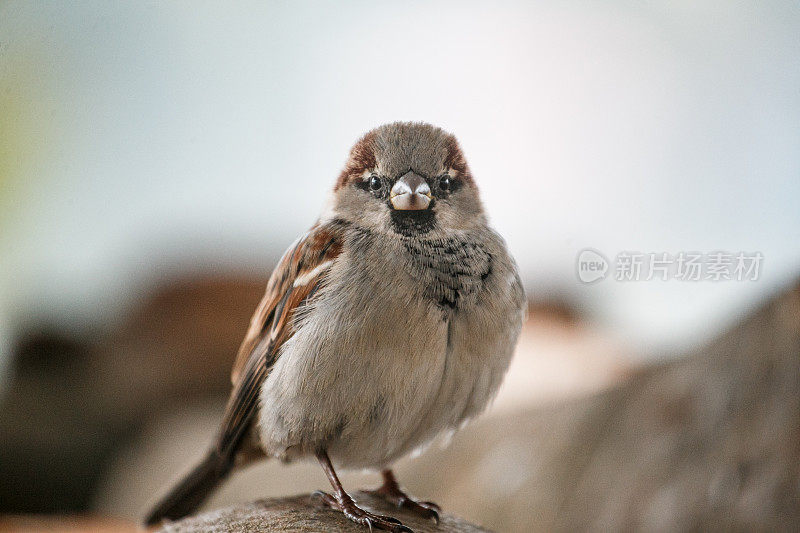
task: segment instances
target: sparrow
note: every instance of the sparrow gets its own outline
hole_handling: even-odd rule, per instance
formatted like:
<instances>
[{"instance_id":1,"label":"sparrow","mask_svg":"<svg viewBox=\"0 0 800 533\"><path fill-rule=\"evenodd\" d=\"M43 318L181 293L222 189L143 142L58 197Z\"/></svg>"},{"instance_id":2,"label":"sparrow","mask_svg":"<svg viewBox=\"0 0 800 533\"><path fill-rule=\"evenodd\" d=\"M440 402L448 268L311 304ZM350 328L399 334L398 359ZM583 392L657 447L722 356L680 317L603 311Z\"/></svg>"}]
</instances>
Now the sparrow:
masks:
<instances>
[{"instance_id":1,"label":"sparrow","mask_svg":"<svg viewBox=\"0 0 800 533\"><path fill-rule=\"evenodd\" d=\"M335 468L381 471L384 484L372 492L397 506L438 521L438 505L414 500L402 491L390 467L400 458L423 448L442 433L453 433L484 410L497 391L506 372L525 316L525 297L518 270L502 238L489 226L474 179L455 136L425 123L396 122L368 131L352 148L319 220L287 250L272 274L232 367L232 391L218 432L204 459L145 518L148 525L191 514L231 471L261 458L274 457L287 461L316 458L329 479L333 492L315 492L320 501L357 523L392 532L412 531L395 519L360 508L340 483Z\"/></svg>"}]
</instances>

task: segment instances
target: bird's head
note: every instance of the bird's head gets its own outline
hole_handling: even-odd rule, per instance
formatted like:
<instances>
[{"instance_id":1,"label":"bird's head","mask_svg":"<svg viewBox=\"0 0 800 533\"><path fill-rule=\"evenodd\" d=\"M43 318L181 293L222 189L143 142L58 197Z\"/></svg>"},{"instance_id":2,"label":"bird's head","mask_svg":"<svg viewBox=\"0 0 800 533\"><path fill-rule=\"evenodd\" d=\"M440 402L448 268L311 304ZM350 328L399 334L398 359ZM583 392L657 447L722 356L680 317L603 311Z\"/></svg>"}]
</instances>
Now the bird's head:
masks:
<instances>
[{"instance_id":1,"label":"bird's head","mask_svg":"<svg viewBox=\"0 0 800 533\"><path fill-rule=\"evenodd\" d=\"M428 124L398 122L381 126L369 132L356 142L334 188L331 207L333 215L372 231L404 235L408 237L423 236L436 238L454 230L466 230L486 222L477 189L455 136Z\"/></svg>"}]
</instances>

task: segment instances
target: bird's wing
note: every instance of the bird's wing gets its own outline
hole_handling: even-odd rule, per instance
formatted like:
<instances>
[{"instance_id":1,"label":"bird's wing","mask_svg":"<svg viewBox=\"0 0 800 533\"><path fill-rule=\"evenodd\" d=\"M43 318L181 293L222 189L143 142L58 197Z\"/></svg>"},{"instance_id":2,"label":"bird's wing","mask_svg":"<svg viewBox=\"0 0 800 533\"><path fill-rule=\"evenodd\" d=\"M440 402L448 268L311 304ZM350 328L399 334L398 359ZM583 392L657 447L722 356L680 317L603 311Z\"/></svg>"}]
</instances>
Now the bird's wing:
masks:
<instances>
[{"instance_id":1,"label":"bird's wing","mask_svg":"<svg viewBox=\"0 0 800 533\"><path fill-rule=\"evenodd\" d=\"M341 232L329 224L318 224L289 248L270 277L265 294L250 322L248 331L237 355L232 372L233 390L229 399L217 442L217 451L225 456L229 456L250 424L254 413L260 389L278 355L280 348L294 333L294 314L316 291L325 275L342 249Z\"/></svg>"}]
</instances>

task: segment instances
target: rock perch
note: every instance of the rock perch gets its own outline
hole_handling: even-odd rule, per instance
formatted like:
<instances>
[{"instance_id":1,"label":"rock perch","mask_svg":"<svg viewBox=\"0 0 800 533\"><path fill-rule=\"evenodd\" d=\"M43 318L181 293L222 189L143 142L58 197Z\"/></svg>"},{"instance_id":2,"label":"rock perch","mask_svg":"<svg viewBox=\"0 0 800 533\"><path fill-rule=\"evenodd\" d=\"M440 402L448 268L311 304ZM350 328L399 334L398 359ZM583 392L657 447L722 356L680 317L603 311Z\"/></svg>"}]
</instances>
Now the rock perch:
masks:
<instances>
[{"instance_id":1,"label":"rock perch","mask_svg":"<svg viewBox=\"0 0 800 533\"><path fill-rule=\"evenodd\" d=\"M298 496L266 499L216 510L186 518L176 522L165 524L159 531L165 533L262 532L309 533L327 532L332 533L365 533L369 531L367 527L358 525L350 521L340 512L327 508L312 495L307 494ZM490 531L443 512L438 526L431 520L426 520L403 510L398 509L371 495L363 492L355 492L352 497L371 511L392 516L400 520L417 533L470 533L487 532Z\"/></svg>"}]
</instances>

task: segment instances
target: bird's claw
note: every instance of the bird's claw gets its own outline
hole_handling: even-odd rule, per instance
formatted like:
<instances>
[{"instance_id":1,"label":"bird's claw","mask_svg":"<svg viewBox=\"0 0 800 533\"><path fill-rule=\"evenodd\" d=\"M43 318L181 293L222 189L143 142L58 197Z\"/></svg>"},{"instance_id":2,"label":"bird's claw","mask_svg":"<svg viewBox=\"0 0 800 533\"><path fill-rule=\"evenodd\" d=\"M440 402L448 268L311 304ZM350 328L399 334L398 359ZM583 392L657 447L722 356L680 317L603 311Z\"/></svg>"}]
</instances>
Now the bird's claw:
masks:
<instances>
[{"instance_id":1,"label":"bird's claw","mask_svg":"<svg viewBox=\"0 0 800 533\"><path fill-rule=\"evenodd\" d=\"M437 504L433 502L429 501L423 501L418 503L421 505L431 508L439 512L441 511L441 507Z\"/></svg>"},{"instance_id":2,"label":"bird's claw","mask_svg":"<svg viewBox=\"0 0 800 533\"><path fill-rule=\"evenodd\" d=\"M379 488L381 489L364 491L393 504L400 509L404 509L419 516L432 519L438 525L440 522L440 506L430 501L417 501L407 495L398 489L389 489L385 487Z\"/></svg>"},{"instance_id":3,"label":"bird's claw","mask_svg":"<svg viewBox=\"0 0 800 533\"><path fill-rule=\"evenodd\" d=\"M312 495L313 498L319 498L330 508L341 511L349 520L367 526L372 533L373 528L396 533L413 533L413 530L401 523L398 519L388 516L376 514L365 510L359 507L349 496L338 498L323 491L315 491Z\"/></svg>"}]
</instances>

